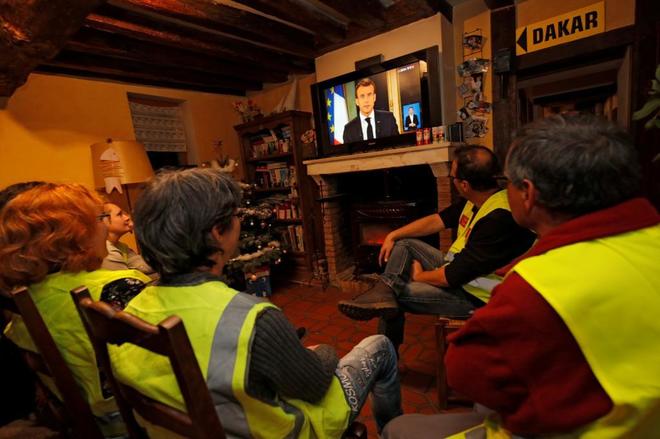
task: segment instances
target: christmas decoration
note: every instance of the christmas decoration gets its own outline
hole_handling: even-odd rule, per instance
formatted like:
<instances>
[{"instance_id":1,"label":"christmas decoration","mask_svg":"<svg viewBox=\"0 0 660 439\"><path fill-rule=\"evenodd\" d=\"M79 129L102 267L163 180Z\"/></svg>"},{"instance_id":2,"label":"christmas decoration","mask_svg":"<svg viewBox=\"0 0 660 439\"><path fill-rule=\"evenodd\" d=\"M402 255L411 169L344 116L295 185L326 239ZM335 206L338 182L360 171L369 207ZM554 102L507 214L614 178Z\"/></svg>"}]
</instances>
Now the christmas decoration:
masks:
<instances>
[{"instance_id":1,"label":"christmas decoration","mask_svg":"<svg viewBox=\"0 0 660 439\"><path fill-rule=\"evenodd\" d=\"M280 264L282 260L283 250L280 243L270 232L275 215L274 206L280 202L280 196L274 196L255 200L254 193L255 186L241 183L244 199L243 204L237 212L242 228L239 240L239 255L230 260L225 267L225 280L236 289L243 290L261 296L270 295L270 266Z\"/></svg>"}]
</instances>

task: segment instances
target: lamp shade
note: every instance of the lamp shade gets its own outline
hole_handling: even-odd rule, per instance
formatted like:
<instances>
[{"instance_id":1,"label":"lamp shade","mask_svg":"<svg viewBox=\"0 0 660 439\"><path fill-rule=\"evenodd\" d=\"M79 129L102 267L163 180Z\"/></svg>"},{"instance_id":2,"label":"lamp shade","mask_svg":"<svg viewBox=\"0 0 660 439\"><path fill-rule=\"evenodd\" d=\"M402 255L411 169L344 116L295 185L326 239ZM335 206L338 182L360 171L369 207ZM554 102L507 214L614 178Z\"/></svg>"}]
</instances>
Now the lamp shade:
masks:
<instances>
[{"instance_id":1,"label":"lamp shade","mask_svg":"<svg viewBox=\"0 0 660 439\"><path fill-rule=\"evenodd\" d=\"M115 188L122 192L121 184L128 184L141 183L150 179L154 174L146 152L142 144L135 141L115 141L109 139L105 142L91 144L91 151L95 188L105 187L107 194Z\"/></svg>"}]
</instances>

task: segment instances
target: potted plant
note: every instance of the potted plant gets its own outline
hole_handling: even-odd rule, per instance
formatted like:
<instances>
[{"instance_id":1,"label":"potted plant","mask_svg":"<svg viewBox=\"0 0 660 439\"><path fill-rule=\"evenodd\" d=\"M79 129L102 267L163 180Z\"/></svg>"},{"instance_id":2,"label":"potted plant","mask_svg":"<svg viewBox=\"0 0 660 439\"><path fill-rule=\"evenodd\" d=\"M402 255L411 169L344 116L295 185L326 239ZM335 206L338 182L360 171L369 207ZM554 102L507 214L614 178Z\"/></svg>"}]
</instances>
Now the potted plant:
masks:
<instances>
[{"instance_id":1,"label":"potted plant","mask_svg":"<svg viewBox=\"0 0 660 439\"><path fill-rule=\"evenodd\" d=\"M649 99L642 108L635 112L632 116L633 120L640 120L652 115L652 116L645 124L645 128L649 129L653 127L660 128L660 65L657 66L655 74L655 79L652 80L652 88L649 92Z\"/></svg>"}]
</instances>

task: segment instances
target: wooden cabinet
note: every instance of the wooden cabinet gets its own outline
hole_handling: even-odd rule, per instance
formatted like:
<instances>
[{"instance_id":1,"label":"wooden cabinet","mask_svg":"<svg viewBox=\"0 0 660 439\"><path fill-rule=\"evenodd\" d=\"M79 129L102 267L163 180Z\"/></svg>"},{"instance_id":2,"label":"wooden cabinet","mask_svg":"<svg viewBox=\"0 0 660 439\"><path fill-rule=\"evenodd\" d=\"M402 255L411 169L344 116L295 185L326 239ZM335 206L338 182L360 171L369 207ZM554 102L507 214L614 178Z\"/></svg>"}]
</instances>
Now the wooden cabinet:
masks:
<instances>
[{"instance_id":1,"label":"wooden cabinet","mask_svg":"<svg viewBox=\"0 0 660 439\"><path fill-rule=\"evenodd\" d=\"M260 118L234 127L239 137L241 159L247 183L256 184L255 196L264 197L274 194L282 194L282 203L277 205L274 224L282 242L288 243L292 250L290 254L296 272L295 277L302 280L313 273L313 268L318 254L323 254L322 228L319 203L315 201L318 197L318 190L312 178L307 175L303 161L315 157L312 145L304 145L300 138L303 133L311 128L311 113L299 111L289 111L279 114Z\"/></svg>"}]
</instances>

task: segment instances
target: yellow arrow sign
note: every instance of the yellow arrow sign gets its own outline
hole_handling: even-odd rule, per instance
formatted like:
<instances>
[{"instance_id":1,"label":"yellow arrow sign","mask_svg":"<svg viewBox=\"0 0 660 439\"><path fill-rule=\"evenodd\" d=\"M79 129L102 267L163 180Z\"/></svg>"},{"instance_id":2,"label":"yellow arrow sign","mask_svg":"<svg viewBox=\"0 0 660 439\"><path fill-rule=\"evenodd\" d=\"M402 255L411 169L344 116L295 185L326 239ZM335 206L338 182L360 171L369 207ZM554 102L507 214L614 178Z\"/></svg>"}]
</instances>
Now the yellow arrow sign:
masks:
<instances>
[{"instance_id":1,"label":"yellow arrow sign","mask_svg":"<svg viewBox=\"0 0 660 439\"><path fill-rule=\"evenodd\" d=\"M604 32L605 28L605 1L601 2L519 28L516 29L516 55L521 55L584 38Z\"/></svg>"}]
</instances>

